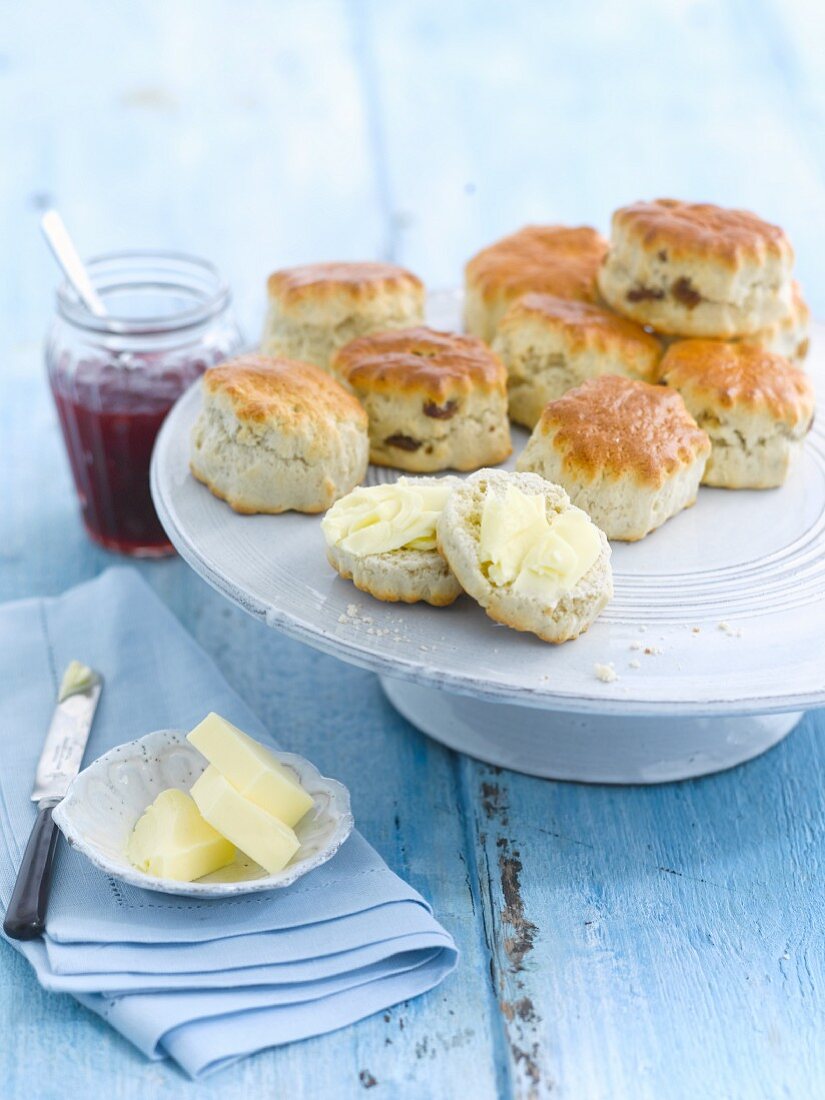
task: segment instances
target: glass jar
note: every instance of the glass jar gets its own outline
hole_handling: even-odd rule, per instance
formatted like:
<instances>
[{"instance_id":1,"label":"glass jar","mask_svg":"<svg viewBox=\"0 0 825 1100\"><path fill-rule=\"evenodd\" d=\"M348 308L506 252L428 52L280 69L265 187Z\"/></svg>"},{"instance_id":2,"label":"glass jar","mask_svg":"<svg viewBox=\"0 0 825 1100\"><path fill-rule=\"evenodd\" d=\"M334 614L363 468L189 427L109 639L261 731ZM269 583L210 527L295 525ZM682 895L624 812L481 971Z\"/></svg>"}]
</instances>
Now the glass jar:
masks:
<instances>
[{"instance_id":1,"label":"glass jar","mask_svg":"<svg viewBox=\"0 0 825 1100\"><path fill-rule=\"evenodd\" d=\"M197 258L172 253L125 252L93 258L86 267L108 315L100 318L89 312L67 282L57 290L56 315L47 337L45 361L86 529L93 540L108 549L136 556L163 556L173 551L158 519L150 497L149 468L153 445L161 424L174 402L204 370L238 351L242 338L232 315L230 291L214 266Z\"/></svg>"}]
</instances>

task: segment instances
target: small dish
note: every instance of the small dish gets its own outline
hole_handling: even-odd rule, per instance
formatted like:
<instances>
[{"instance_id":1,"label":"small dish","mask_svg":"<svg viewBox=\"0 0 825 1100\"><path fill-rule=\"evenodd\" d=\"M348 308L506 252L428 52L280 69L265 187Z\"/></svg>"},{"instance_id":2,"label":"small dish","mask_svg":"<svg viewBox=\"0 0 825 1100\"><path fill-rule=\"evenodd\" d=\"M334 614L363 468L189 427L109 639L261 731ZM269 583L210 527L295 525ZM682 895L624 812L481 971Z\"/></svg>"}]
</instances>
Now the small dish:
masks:
<instances>
[{"instance_id":1,"label":"small dish","mask_svg":"<svg viewBox=\"0 0 825 1100\"><path fill-rule=\"evenodd\" d=\"M222 898L285 887L329 860L349 836L354 826L348 790L340 782L322 776L308 760L294 754L275 751L276 758L292 771L314 801L314 807L294 829L302 846L284 870L272 875L240 854L231 865L194 882L181 882L145 874L132 865L126 855L126 844L136 821L162 790L172 787L187 792L206 767L206 760L186 739L186 734L179 730L160 730L112 749L93 762L76 777L62 802L55 808L53 818L70 845L82 853L103 872L139 888L188 897Z\"/></svg>"}]
</instances>

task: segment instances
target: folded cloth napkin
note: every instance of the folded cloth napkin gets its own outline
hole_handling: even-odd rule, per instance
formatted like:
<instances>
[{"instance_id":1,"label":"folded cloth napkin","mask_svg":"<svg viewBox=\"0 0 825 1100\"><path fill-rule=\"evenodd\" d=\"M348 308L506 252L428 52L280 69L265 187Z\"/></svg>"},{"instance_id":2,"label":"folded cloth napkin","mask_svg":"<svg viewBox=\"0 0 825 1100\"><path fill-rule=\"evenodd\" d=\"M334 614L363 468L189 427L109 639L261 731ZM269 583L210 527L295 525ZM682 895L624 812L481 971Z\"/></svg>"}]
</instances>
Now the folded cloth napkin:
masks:
<instances>
[{"instance_id":1,"label":"folded cloth napkin","mask_svg":"<svg viewBox=\"0 0 825 1100\"><path fill-rule=\"evenodd\" d=\"M454 968L458 956L452 938L435 920L425 900L394 874L357 832L331 861L284 890L213 901L199 901L140 890L106 877L64 843L59 847L46 933L42 940L12 945L26 956L45 989L68 992L105 1019L151 1058L172 1057L194 1078L260 1049L332 1031L432 988ZM266 730L225 682L214 665L134 570L117 567L55 599L26 600L0 606L0 901L5 909L36 811L29 797L37 760L56 697L59 675L71 659L81 660L104 673L105 685L85 759L91 760L113 746L159 728L191 728L209 709L219 712L257 738L267 740Z\"/></svg>"}]
</instances>

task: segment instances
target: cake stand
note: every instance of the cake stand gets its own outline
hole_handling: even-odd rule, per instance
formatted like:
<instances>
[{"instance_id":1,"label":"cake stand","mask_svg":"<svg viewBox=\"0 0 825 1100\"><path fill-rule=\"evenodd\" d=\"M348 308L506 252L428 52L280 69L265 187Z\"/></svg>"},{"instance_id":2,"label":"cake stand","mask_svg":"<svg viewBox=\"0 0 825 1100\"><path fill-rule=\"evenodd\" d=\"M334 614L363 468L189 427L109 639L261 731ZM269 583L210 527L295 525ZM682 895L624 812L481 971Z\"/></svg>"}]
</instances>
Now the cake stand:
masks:
<instances>
[{"instance_id":1,"label":"cake stand","mask_svg":"<svg viewBox=\"0 0 825 1100\"><path fill-rule=\"evenodd\" d=\"M805 709L825 705L825 432L815 426L801 459L782 488L758 493L701 489L697 503L638 544L613 543L615 598L584 637L558 647L495 624L466 596L447 609L379 603L339 578L327 564L319 517L289 513L278 516L239 516L189 475L189 436L201 402L199 384L182 397L164 423L154 451L151 476L153 499L169 539L192 568L220 593L268 625L348 662L377 672L389 700L413 725L452 748L497 765L545 777L605 783L654 783L696 776L732 767L763 752L789 734ZM450 293L431 300L432 321L440 327L457 327L459 296ZM822 333L816 332L808 367L817 382L823 376ZM394 479L396 472L370 467L368 482ZM611 666L617 677L608 683L599 678L597 666ZM527 435L514 431L514 451L517 455Z\"/></svg>"}]
</instances>

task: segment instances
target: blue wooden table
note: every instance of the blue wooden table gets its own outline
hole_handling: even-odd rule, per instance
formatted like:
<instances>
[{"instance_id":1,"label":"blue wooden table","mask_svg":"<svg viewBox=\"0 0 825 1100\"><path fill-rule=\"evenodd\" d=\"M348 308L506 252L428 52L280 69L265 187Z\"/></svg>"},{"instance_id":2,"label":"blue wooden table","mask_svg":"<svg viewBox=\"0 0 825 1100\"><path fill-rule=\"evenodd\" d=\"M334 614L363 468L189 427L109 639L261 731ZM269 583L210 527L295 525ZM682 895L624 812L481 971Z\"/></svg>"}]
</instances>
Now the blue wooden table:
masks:
<instances>
[{"instance_id":1,"label":"blue wooden table","mask_svg":"<svg viewBox=\"0 0 825 1100\"><path fill-rule=\"evenodd\" d=\"M825 22L814 0L680 0L379 3L341 0L61 3L0 5L0 242L0 377L0 598L56 593L112 563L84 538L42 368L40 341L49 317L56 272L35 228L39 209L56 202L86 253L133 246L174 248L212 256L230 278L248 335L258 334L267 272L295 261L387 257L407 263L434 287L456 285L464 259L483 243L530 220L606 223L614 205L667 193L751 207L786 227L797 247L799 273L815 311L825 316L825 285L819 279L825 242ZM360 827L393 867L428 897L464 952L459 971L436 992L339 1033L262 1054L196 1086L165 1064L148 1065L127 1043L69 998L43 994L19 955L0 946L0 1095L10 1098L108 1097L114 1100L174 1095L416 1098L813 1098L825 1096L825 990L823 918L825 719L811 715L780 748L732 773L657 789L615 789L558 784L495 771L429 742L389 709L374 678L282 638L227 605L178 561L141 565L141 571L281 739L351 786Z\"/></svg>"}]
</instances>

